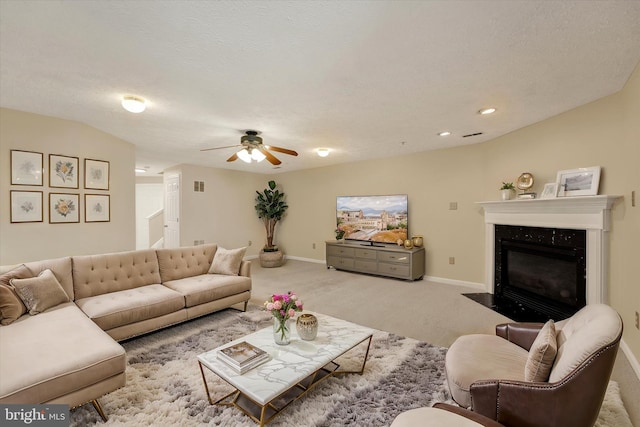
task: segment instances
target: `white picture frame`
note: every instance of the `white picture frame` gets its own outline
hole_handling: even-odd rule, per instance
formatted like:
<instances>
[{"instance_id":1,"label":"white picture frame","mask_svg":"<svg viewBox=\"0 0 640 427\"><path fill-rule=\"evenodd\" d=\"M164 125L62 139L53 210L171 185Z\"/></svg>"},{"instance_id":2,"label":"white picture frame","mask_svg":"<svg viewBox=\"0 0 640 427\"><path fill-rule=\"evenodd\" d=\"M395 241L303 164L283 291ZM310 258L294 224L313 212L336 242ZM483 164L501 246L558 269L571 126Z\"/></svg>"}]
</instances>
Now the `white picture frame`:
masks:
<instances>
[{"instance_id":1,"label":"white picture frame","mask_svg":"<svg viewBox=\"0 0 640 427\"><path fill-rule=\"evenodd\" d=\"M110 222L110 195L94 194L85 194L85 222Z\"/></svg>"},{"instance_id":2,"label":"white picture frame","mask_svg":"<svg viewBox=\"0 0 640 427\"><path fill-rule=\"evenodd\" d=\"M598 190L601 171L601 166L593 166L595 167L578 168L576 169L562 170L557 173L557 178L556 182L558 186L557 193L557 197L592 196L598 194Z\"/></svg>"},{"instance_id":3,"label":"white picture frame","mask_svg":"<svg viewBox=\"0 0 640 427\"><path fill-rule=\"evenodd\" d=\"M79 201L80 197L79 194L57 193L49 193L49 224L70 223L80 223L79 214L79 208L80 210Z\"/></svg>"},{"instance_id":4,"label":"white picture frame","mask_svg":"<svg viewBox=\"0 0 640 427\"><path fill-rule=\"evenodd\" d=\"M19 150L11 150L10 162L11 164L11 185L43 186L43 153Z\"/></svg>"},{"instance_id":5,"label":"white picture frame","mask_svg":"<svg viewBox=\"0 0 640 427\"><path fill-rule=\"evenodd\" d=\"M10 197L11 202L10 223L20 223L43 222L43 191L24 191L10 190Z\"/></svg>"},{"instance_id":6,"label":"white picture frame","mask_svg":"<svg viewBox=\"0 0 640 427\"><path fill-rule=\"evenodd\" d=\"M552 199L557 197L558 187L558 183L546 183L540 197L542 199Z\"/></svg>"},{"instance_id":7,"label":"white picture frame","mask_svg":"<svg viewBox=\"0 0 640 427\"><path fill-rule=\"evenodd\" d=\"M79 189L79 184L78 180L79 172L79 158L75 157L53 154L49 154L49 186L53 188L66 188Z\"/></svg>"},{"instance_id":8,"label":"white picture frame","mask_svg":"<svg viewBox=\"0 0 640 427\"><path fill-rule=\"evenodd\" d=\"M105 190L109 190L109 181L110 165L109 161L105 161L92 159L85 159L84 164L84 179L85 177L84 188L86 189Z\"/></svg>"}]
</instances>

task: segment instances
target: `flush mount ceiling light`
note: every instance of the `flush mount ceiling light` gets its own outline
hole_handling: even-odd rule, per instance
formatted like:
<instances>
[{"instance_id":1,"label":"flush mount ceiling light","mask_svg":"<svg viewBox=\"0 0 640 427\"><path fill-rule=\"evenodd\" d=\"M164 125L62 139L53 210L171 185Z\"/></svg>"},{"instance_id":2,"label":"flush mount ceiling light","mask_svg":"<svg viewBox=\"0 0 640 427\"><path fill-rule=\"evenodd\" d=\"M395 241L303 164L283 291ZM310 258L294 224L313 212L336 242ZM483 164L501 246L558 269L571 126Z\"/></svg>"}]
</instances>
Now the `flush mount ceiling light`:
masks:
<instances>
[{"instance_id":1,"label":"flush mount ceiling light","mask_svg":"<svg viewBox=\"0 0 640 427\"><path fill-rule=\"evenodd\" d=\"M442 137L451 135L451 132L447 131L442 131L444 132L439 132L437 135Z\"/></svg>"},{"instance_id":2,"label":"flush mount ceiling light","mask_svg":"<svg viewBox=\"0 0 640 427\"><path fill-rule=\"evenodd\" d=\"M494 113L496 110L496 108L491 107L489 108L484 108L479 110L478 113L482 115L485 115Z\"/></svg>"},{"instance_id":3,"label":"flush mount ceiling light","mask_svg":"<svg viewBox=\"0 0 640 427\"><path fill-rule=\"evenodd\" d=\"M146 169L140 168L135 168L135 172L138 173L145 173L147 172Z\"/></svg>"},{"instance_id":4,"label":"flush mount ceiling light","mask_svg":"<svg viewBox=\"0 0 640 427\"><path fill-rule=\"evenodd\" d=\"M327 157L329 154L330 150L327 148L321 148L317 149L317 155L321 157Z\"/></svg>"},{"instance_id":5,"label":"flush mount ceiling light","mask_svg":"<svg viewBox=\"0 0 640 427\"><path fill-rule=\"evenodd\" d=\"M134 113L139 113L143 112L146 108L146 104L145 100L139 97L133 96L124 96L121 103L123 108L128 111Z\"/></svg>"}]
</instances>

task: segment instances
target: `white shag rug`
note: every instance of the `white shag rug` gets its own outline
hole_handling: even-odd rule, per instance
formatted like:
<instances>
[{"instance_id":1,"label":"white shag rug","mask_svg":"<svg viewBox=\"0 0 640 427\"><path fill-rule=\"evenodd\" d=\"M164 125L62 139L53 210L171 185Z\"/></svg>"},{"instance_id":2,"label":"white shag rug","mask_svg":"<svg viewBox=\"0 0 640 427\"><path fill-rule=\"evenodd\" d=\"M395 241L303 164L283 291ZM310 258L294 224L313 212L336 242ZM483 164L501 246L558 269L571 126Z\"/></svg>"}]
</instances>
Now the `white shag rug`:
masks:
<instances>
[{"instance_id":1,"label":"white shag rug","mask_svg":"<svg viewBox=\"0 0 640 427\"><path fill-rule=\"evenodd\" d=\"M235 408L210 405L207 399L196 356L204 352L271 324L271 315L254 307L244 313L229 309L122 343L127 352L127 385L103 397L100 401L109 419L105 426L257 426L254 422ZM352 374L329 378L318 385L301 399L292 404L268 425L273 426L388 426L398 414L409 409L433 405L437 402L454 403L449 394L444 371L445 349L412 339L376 330L372 343L364 375ZM621 401L618 385L611 381L596 427L633 427ZM71 411L71 426L85 426L103 423L90 403ZM208 371L207 378L210 391L218 399L232 390L230 386ZM339 360L344 369L358 367L366 349L362 346Z\"/></svg>"}]
</instances>

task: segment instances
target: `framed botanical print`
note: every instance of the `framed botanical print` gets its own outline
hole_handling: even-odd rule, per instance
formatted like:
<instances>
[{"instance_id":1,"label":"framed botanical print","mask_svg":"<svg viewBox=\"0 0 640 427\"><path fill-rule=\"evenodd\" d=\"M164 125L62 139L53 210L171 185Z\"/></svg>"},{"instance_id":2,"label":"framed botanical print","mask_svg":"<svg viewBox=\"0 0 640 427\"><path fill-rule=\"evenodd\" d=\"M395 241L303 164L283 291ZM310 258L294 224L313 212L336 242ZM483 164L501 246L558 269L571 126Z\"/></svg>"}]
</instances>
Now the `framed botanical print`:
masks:
<instances>
[{"instance_id":1,"label":"framed botanical print","mask_svg":"<svg viewBox=\"0 0 640 427\"><path fill-rule=\"evenodd\" d=\"M55 193L49 193L49 223L53 224L60 223L79 223L79 194Z\"/></svg>"},{"instance_id":2,"label":"framed botanical print","mask_svg":"<svg viewBox=\"0 0 640 427\"><path fill-rule=\"evenodd\" d=\"M78 172L79 158L53 154L49 154L49 186L56 188L79 188L78 177Z\"/></svg>"},{"instance_id":3,"label":"framed botanical print","mask_svg":"<svg viewBox=\"0 0 640 427\"><path fill-rule=\"evenodd\" d=\"M85 194L85 222L110 222L110 195L92 194Z\"/></svg>"},{"instance_id":4,"label":"framed botanical print","mask_svg":"<svg viewBox=\"0 0 640 427\"><path fill-rule=\"evenodd\" d=\"M18 150L11 150L11 155L10 159L11 167L11 185L20 185L43 186L43 154L38 152L34 152Z\"/></svg>"},{"instance_id":5,"label":"framed botanical print","mask_svg":"<svg viewBox=\"0 0 640 427\"><path fill-rule=\"evenodd\" d=\"M86 189L109 190L109 171L110 163L106 161L90 159L84 159L84 175L85 179L84 188Z\"/></svg>"},{"instance_id":6,"label":"framed botanical print","mask_svg":"<svg viewBox=\"0 0 640 427\"><path fill-rule=\"evenodd\" d=\"M18 191L12 190L10 194L11 207L10 222L13 223L43 222L43 191Z\"/></svg>"}]
</instances>

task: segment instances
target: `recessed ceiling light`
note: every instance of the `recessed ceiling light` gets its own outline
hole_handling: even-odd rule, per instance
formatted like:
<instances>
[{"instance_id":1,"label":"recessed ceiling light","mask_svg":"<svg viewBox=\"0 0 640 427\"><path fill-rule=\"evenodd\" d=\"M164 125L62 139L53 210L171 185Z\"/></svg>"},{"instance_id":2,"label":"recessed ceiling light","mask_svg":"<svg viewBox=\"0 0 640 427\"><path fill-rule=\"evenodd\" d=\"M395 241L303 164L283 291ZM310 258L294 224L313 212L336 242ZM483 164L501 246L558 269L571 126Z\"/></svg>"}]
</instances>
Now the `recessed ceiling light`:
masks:
<instances>
[{"instance_id":1,"label":"recessed ceiling light","mask_svg":"<svg viewBox=\"0 0 640 427\"><path fill-rule=\"evenodd\" d=\"M124 109L130 112L135 113L139 113L143 112L146 108L146 103L144 99L134 96L124 96L121 103Z\"/></svg>"},{"instance_id":2,"label":"recessed ceiling light","mask_svg":"<svg viewBox=\"0 0 640 427\"><path fill-rule=\"evenodd\" d=\"M323 157L327 157L329 154L330 150L327 148L320 148L316 150L318 151L317 152L318 156Z\"/></svg>"},{"instance_id":3,"label":"recessed ceiling light","mask_svg":"<svg viewBox=\"0 0 640 427\"><path fill-rule=\"evenodd\" d=\"M443 131L443 132L438 133L438 136L447 136L451 135L451 132L447 131Z\"/></svg>"},{"instance_id":4,"label":"recessed ceiling light","mask_svg":"<svg viewBox=\"0 0 640 427\"><path fill-rule=\"evenodd\" d=\"M146 169L140 168L135 168L135 172L138 173L145 173L147 172Z\"/></svg>"},{"instance_id":5,"label":"recessed ceiling light","mask_svg":"<svg viewBox=\"0 0 640 427\"><path fill-rule=\"evenodd\" d=\"M484 108L478 111L479 114L484 115L491 114L495 112L496 110L496 108L492 108L493 107L489 108Z\"/></svg>"}]
</instances>

